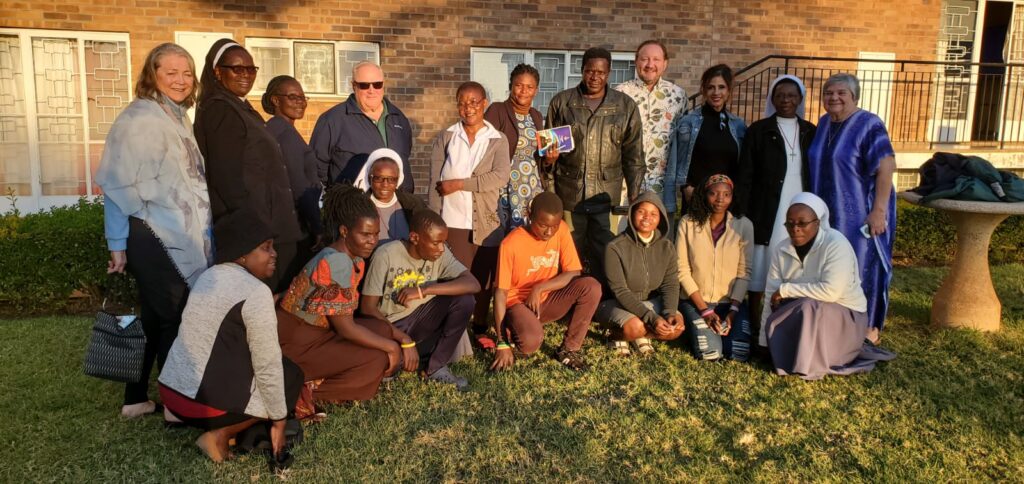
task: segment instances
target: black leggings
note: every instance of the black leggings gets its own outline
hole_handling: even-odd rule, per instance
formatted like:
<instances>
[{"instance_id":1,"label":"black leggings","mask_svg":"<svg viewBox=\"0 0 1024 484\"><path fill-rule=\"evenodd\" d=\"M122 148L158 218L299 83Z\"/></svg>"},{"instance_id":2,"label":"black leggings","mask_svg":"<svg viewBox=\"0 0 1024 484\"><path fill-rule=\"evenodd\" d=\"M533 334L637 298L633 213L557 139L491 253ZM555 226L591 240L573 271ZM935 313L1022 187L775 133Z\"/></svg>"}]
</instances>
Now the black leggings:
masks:
<instances>
[{"instance_id":1,"label":"black leggings","mask_svg":"<svg viewBox=\"0 0 1024 484\"><path fill-rule=\"evenodd\" d=\"M125 384L124 405L141 403L149 400L148 393L149 381L154 361L162 368L172 344L176 337L189 292L188 286L173 263L160 241L143 221L134 217L129 217L129 236L127 242L127 270L134 277L138 289L139 311L146 339L142 373L139 382Z\"/></svg>"}]
</instances>

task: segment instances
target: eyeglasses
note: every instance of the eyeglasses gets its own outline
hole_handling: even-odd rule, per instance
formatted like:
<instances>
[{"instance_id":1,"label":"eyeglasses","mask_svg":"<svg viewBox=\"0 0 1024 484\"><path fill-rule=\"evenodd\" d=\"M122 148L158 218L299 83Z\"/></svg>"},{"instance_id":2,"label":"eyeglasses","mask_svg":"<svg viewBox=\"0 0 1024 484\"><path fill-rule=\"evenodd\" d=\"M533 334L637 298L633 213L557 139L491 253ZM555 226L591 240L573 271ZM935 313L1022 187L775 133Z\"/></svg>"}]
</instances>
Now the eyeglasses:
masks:
<instances>
[{"instance_id":1,"label":"eyeglasses","mask_svg":"<svg viewBox=\"0 0 1024 484\"><path fill-rule=\"evenodd\" d=\"M234 75L239 76L246 75L255 76L260 68L256 66L234 65L219 65L218 68L230 70Z\"/></svg>"},{"instance_id":2,"label":"eyeglasses","mask_svg":"<svg viewBox=\"0 0 1024 484\"><path fill-rule=\"evenodd\" d=\"M371 175L371 183L378 183L388 185L395 185L398 181L398 177L390 177Z\"/></svg>"},{"instance_id":3,"label":"eyeglasses","mask_svg":"<svg viewBox=\"0 0 1024 484\"><path fill-rule=\"evenodd\" d=\"M461 109L477 108L481 106L484 100L471 100L466 102L461 102L457 104L458 109L463 110Z\"/></svg>"},{"instance_id":4,"label":"eyeglasses","mask_svg":"<svg viewBox=\"0 0 1024 484\"><path fill-rule=\"evenodd\" d=\"M353 85L357 87L360 90L368 90L372 86L376 90L381 90L384 85L384 81L366 82L359 82L353 81Z\"/></svg>"},{"instance_id":5,"label":"eyeglasses","mask_svg":"<svg viewBox=\"0 0 1024 484\"><path fill-rule=\"evenodd\" d=\"M311 99L308 96L292 94L277 94L277 96L284 97L289 101L294 103L303 102L307 102Z\"/></svg>"},{"instance_id":6,"label":"eyeglasses","mask_svg":"<svg viewBox=\"0 0 1024 484\"><path fill-rule=\"evenodd\" d=\"M813 220L805 222L786 222L782 224L787 230L791 230L797 228L802 230L807 227L815 223L821 221L818 219Z\"/></svg>"}]
</instances>

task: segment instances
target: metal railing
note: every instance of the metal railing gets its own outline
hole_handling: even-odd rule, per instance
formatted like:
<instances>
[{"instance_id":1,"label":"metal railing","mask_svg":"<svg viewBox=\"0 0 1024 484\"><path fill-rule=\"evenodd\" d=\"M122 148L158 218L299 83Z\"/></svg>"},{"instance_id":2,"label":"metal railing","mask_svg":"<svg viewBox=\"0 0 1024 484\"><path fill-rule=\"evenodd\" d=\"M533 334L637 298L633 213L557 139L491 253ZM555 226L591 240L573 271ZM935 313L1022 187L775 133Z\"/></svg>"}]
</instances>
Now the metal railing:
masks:
<instances>
[{"instance_id":1,"label":"metal railing","mask_svg":"<svg viewBox=\"0 0 1024 484\"><path fill-rule=\"evenodd\" d=\"M790 74L801 78L807 88L806 118L815 123L825 113L819 98L824 84L831 74L846 72L857 75L861 86L860 107L878 115L885 121L891 139L898 149L1013 149L1024 149L1024 64L1008 64L843 58L770 55L737 71L729 109L750 123L762 118L770 84L779 75ZM700 99L699 93L690 97L690 109L696 108Z\"/></svg>"}]
</instances>

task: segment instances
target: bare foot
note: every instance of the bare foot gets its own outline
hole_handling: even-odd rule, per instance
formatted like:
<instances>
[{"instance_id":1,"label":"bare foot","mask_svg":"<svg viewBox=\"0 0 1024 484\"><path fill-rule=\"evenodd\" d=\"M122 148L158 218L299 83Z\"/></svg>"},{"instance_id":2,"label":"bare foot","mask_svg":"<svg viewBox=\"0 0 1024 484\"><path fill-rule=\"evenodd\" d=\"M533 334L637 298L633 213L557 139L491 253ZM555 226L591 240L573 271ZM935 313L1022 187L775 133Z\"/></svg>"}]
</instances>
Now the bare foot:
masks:
<instances>
[{"instance_id":1,"label":"bare foot","mask_svg":"<svg viewBox=\"0 0 1024 484\"><path fill-rule=\"evenodd\" d=\"M220 437L218 431L208 431L199 436L195 442L198 447L214 462L220 463L231 458L227 440L219 443Z\"/></svg>"},{"instance_id":2,"label":"bare foot","mask_svg":"<svg viewBox=\"0 0 1024 484\"><path fill-rule=\"evenodd\" d=\"M165 422L177 423L181 423L183 421L178 418L165 407L163 413Z\"/></svg>"},{"instance_id":3,"label":"bare foot","mask_svg":"<svg viewBox=\"0 0 1024 484\"><path fill-rule=\"evenodd\" d=\"M880 329L873 327L869 329L869 330L866 336L867 339L876 345L880 343Z\"/></svg>"},{"instance_id":4,"label":"bare foot","mask_svg":"<svg viewBox=\"0 0 1024 484\"><path fill-rule=\"evenodd\" d=\"M127 418L137 418L154 412L156 408L155 402L149 401L128 405L122 405L121 416Z\"/></svg>"}]
</instances>

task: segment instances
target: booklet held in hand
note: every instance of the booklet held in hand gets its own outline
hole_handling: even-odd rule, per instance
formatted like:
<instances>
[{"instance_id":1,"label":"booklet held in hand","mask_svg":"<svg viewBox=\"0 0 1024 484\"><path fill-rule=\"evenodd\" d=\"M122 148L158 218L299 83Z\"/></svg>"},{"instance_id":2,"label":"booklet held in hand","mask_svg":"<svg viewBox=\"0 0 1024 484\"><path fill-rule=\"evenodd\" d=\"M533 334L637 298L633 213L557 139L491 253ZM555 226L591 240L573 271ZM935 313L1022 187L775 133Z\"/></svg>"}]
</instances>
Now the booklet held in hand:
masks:
<instances>
[{"instance_id":1,"label":"booklet held in hand","mask_svg":"<svg viewBox=\"0 0 1024 484\"><path fill-rule=\"evenodd\" d=\"M548 150L552 149L552 147L557 147L557 152L562 153L571 152L574 148L574 141L572 137L571 127L567 125L549 129L536 131L536 136L539 156L544 156Z\"/></svg>"}]
</instances>

